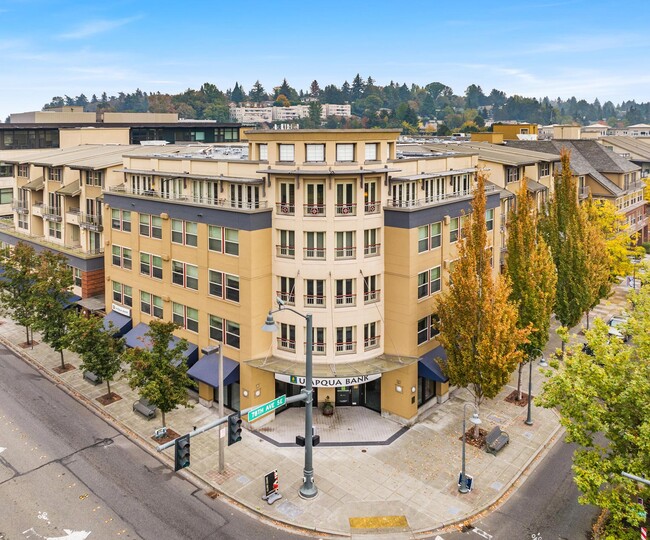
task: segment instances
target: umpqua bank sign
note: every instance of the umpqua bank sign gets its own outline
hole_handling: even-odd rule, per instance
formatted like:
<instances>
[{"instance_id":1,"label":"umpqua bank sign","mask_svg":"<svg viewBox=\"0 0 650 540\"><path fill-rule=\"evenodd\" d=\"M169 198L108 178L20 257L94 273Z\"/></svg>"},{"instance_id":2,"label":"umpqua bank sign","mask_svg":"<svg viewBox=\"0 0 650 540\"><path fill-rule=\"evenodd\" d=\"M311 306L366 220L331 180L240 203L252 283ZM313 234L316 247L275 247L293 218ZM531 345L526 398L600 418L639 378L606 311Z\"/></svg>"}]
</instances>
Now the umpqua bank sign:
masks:
<instances>
[{"instance_id":1,"label":"umpqua bank sign","mask_svg":"<svg viewBox=\"0 0 650 540\"><path fill-rule=\"evenodd\" d=\"M381 377L381 374L373 374L371 375L367 375L348 377L318 378L312 378L312 387L341 387L352 386L362 384L375 380ZM306 377L280 374L275 375L276 380L296 385L305 386L306 384Z\"/></svg>"}]
</instances>

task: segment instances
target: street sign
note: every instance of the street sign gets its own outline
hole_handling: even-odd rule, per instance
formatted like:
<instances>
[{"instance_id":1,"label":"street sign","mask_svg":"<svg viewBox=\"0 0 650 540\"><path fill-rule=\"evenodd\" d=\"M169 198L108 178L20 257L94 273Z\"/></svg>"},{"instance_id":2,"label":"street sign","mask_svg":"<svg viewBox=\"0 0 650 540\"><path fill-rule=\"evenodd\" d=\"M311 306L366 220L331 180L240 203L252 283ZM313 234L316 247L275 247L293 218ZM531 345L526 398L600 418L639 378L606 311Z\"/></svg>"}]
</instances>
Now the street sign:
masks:
<instances>
[{"instance_id":1,"label":"street sign","mask_svg":"<svg viewBox=\"0 0 650 540\"><path fill-rule=\"evenodd\" d=\"M248 421L251 422L261 417L286 404L286 394L279 397L248 412Z\"/></svg>"},{"instance_id":2,"label":"street sign","mask_svg":"<svg viewBox=\"0 0 650 540\"><path fill-rule=\"evenodd\" d=\"M467 487L468 491L471 491L473 486L473 477L469 475L465 474L465 486ZM463 476L461 471L461 473L459 473L458 484L459 488L461 485Z\"/></svg>"}]
</instances>

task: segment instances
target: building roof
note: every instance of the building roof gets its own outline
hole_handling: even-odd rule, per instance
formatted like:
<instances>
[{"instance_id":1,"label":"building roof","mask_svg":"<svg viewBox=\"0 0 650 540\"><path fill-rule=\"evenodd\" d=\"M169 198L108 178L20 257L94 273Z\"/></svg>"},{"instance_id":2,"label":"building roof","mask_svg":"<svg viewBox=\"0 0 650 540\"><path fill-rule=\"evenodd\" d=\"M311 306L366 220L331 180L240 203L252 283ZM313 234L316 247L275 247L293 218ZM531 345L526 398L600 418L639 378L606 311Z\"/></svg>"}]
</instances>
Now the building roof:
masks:
<instances>
[{"instance_id":1,"label":"building roof","mask_svg":"<svg viewBox=\"0 0 650 540\"><path fill-rule=\"evenodd\" d=\"M560 159L559 153L555 152L547 152L530 149L514 148L507 146L494 144L486 142L467 143L468 147L475 148L479 151L479 159L496 163L500 163L505 165L518 166L533 165L542 162L554 162Z\"/></svg>"},{"instance_id":2,"label":"building roof","mask_svg":"<svg viewBox=\"0 0 650 540\"><path fill-rule=\"evenodd\" d=\"M52 167L71 166L80 161L96 160L100 156L117 154L122 155L125 145L80 145L71 147L58 149L58 152L49 155L32 158L31 163L38 166Z\"/></svg>"},{"instance_id":3,"label":"building roof","mask_svg":"<svg viewBox=\"0 0 650 540\"><path fill-rule=\"evenodd\" d=\"M633 155L639 156L636 158L650 161L650 143L643 139L625 136L608 136L600 139L600 142L606 145L610 145L623 150ZM631 159L636 160L633 156Z\"/></svg>"}]
</instances>

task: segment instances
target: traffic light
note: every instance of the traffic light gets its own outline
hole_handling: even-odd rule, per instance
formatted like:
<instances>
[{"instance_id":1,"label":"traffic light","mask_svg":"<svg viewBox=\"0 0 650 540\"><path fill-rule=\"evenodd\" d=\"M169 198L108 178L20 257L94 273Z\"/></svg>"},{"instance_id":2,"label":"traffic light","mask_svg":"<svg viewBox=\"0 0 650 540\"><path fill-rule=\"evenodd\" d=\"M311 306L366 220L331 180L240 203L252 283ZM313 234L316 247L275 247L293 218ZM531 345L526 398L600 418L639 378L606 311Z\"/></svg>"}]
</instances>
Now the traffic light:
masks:
<instances>
[{"instance_id":1,"label":"traffic light","mask_svg":"<svg viewBox=\"0 0 650 540\"><path fill-rule=\"evenodd\" d=\"M182 436L175 439L175 472L190 465L190 436L191 435L187 434Z\"/></svg>"},{"instance_id":2,"label":"traffic light","mask_svg":"<svg viewBox=\"0 0 650 540\"><path fill-rule=\"evenodd\" d=\"M242 430L241 426L242 422L239 412L233 414L228 417L228 445L236 444L234 443L241 441L241 434Z\"/></svg>"}]
</instances>

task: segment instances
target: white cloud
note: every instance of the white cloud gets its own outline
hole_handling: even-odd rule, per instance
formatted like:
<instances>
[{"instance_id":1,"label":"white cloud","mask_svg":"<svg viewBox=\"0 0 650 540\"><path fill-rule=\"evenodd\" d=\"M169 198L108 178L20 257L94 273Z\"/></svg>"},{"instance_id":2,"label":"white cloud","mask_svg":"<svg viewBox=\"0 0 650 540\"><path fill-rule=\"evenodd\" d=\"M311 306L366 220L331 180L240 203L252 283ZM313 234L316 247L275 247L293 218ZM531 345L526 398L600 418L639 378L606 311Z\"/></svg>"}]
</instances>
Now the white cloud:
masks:
<instances>
[{"instance_id":1,"label":"white cloud","mask_svg":"<svg viewBox=\"0 0 650 540\"><path fill-rule=\"evenodd\" d=\"M62 39L82 39L112 30L113 30L142 18L141 16L136 16L122 19L106 20L108 19L88 21L75 29L69 32L61 34L58 37Z\"/></svg>"}]
</instances>

